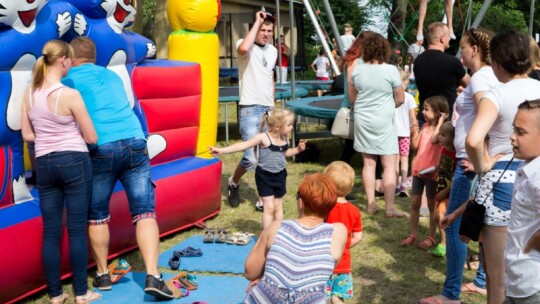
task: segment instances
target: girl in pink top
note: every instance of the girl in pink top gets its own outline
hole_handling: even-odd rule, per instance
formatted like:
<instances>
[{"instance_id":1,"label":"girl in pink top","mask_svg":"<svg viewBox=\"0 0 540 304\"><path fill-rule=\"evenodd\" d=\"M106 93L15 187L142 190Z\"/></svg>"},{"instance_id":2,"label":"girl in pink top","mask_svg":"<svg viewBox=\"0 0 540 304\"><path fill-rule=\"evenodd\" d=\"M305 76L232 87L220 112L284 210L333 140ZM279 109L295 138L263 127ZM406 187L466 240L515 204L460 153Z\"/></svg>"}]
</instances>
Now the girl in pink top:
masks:
<instances>
[{"instance_id":1,"label":"girl in pink top","mask_svg":"<svg viewBox=\"0 0 540 304\"><path fill-rule=\"evenodd\" d=\"M88 289L87 280L88 244L86 230L92 183L92 171L90 158L86 144L96 144L97 136L80 94L75 90L65 87L61 83L61 78L65 76L70 68L73 50L65 41L53 40L46 43L39 58L34 66L32 83L25 93L22 106L21 127L23 139L27 142L35 142L36 158L37 186L40 199L39 203L43 224L43 243L42 247L43 267L46 277L52 304L61 304L67 301L69 296L63 292L60 279L61 271L61 244L64 208L67 215L66 223L69 241L70 262L73 273L73 288L76 296L75 303L80 304L89 303L100 299L101 295Z\"/></svg>"},{"instance_id":2,"label":"girl in pink top","mask_svg":"<svg viewBox=\"0 0 540 304\"><path fill-rule=\"evenodd\" d=\"M438 144L432 144L432 138L436 143L436 137L441 126L448 117L449 109L447 100L442 96L434 96L427 99L424 103L422 113L426 122L422 127L420 132L416 131L412 133L412 147L417 152L412 164L412 175L413 175L410 218L410 234L400 244L404 246L409 246L416 243L418 232L419 216L422 194L425 187L430 215L429 236L420 243L419 247L426 249L430 248L436 245L435 234L437 226L433 216L434 212L437 183L435 169L438 164L442 147Z\"/></svg>"}]
</instances>

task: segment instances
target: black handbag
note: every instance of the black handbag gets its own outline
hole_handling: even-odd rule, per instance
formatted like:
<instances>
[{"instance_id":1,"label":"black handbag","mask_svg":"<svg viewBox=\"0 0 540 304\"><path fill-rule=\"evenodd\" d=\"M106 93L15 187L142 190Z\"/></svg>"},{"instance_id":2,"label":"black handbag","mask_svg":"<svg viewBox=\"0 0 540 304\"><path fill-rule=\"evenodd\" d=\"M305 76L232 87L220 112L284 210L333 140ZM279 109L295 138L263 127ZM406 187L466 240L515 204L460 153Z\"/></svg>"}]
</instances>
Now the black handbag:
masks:
<instances>
[{"instance_id":1,"label":"black handbag","mask_svg":"<svg viewBox=\"0 0 540 304\"><path fill-rule=\"evenodd\" d=\"M486 208L485 208L484 204L480 204L476 203L474 199L470 199L466 202L467 206L462 216L461 223L459 229L459 235L467 236L469 238L474 241L478 241L480 232L484 225L484 217Z\"/></svg>"},{"instance_id":2,"label":"black handbag","mask_svg":"<svg viewBox=\"0 0 540 304\"><path fill-rule=\"evenodd\" d=\"M467 237L472 240L477 242L479 238L480 232L484 225L484 219L486 207L485 206L485 202L489 197L493 190L495 186L500 180L512 162L514 158L513 156L506 166L504 170L497 180L493 185L490 191L484 200L482 204L480 204L475 201L476 197L468 200L466 203L467 205L462 217L461 223L459 229L459 234Z\"/></svg>"}]
</instances>

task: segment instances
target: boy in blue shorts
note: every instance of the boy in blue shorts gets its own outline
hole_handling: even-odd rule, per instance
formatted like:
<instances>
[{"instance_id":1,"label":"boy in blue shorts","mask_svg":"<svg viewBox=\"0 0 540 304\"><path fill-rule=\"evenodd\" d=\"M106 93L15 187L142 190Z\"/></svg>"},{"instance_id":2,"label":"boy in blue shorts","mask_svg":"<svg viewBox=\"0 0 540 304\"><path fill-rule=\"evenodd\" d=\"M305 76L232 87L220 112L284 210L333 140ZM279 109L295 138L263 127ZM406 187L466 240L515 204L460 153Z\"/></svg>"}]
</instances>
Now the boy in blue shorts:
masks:
<instances>
[{"instance_id":1,"label":"boy in blue shorts","mask_svg":"<svg viewBox=\"0 0 540 304\"><path fill-rule=\"evenodd\" d=\"M326 287L327 293L333 304L340 303L344 303L344 300L352 298L353 294L353 290L352 267L350 249L359 243L362 238L362 223L361 214L358 208L346 200L345 196L351 192L354 182L355 173L352 167L348 164L342 161L334 161L325 168L324 173L336 184L337 202L335 206L330 212L328 216L327 223L333 223L338 222L342 223L347 227L348 235L344 251L341 259L334 269L334 274L329 280Z\"/></svg>"}]
</instances>

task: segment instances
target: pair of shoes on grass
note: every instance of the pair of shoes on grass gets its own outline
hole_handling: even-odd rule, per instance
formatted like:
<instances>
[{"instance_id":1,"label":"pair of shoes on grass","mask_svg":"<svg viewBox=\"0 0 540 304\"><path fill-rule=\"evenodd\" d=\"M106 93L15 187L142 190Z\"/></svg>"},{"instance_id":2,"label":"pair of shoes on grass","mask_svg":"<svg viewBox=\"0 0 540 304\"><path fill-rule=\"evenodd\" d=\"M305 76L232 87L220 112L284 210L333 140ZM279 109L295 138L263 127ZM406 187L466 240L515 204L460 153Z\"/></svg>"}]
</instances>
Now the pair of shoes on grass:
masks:
<instances>
[{"instance_id":1,"label":"pair of shoes on grass","mask_svg":"<svg viewBox=\"0 0 540 304\"><path fill-rule=\"evenodd\" d=\"M251 238L253 235L252 233L240 232L235 232L227 238L227 244L236 245L241 245L243 246L248 244L251 242Z\"/></svg>"},{"instance_id":2,"label":"pair of shoes on grass","mask_svg":"<svg viewBox=\"0 0 540 304\"><path fill-rule=\"evenodd\" d=\"M226 243L228 235L228 231L224 229L206 229L205 234L203 239L203 243L214 243L212 242L221 243Z\"/></svg>"}]
</instances>

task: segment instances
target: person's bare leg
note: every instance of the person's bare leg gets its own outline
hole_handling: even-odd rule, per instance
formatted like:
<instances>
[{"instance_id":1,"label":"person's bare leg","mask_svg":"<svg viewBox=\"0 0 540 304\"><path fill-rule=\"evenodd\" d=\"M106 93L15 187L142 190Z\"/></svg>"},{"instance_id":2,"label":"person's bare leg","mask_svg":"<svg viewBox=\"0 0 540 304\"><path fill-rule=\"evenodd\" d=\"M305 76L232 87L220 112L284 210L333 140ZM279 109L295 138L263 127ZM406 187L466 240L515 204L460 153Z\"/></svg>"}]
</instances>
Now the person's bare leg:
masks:
<instances>
[{"instance_id":1,"label":"person's bare leg","mask_svg":"<svg viewBox=\"0 0 540 304\"><path fill-rule=\"evenodd\" d=\"M410 227L410 234L417 236L418 235L419 225L419 214L421 203L421 196L419 195L413 194L411 197L410 221L409 225Z\"/></svg>"},{"instance_id":2,"label":"person's bare leg","mask_svg":"<svg viewBox=\"0 0 540 304\"><path fill-rule=\"evenodd\" d=\"M282 198L275 198L273 199L274 211L274 221L283 220L284 216L283 213Z\"/></svg>"},{"instance_id":3,"label":"person's bare leg","mask_svg":"<svg viewBox=\"0 0 540 304\"><path fill-rule=\"evenodd\" d=\"M89 239L91 247L92 254L96 263L97 267L97 272L101 274L105 273L107 270L107 261L109 245L110 237L110 233L109 229L108 224L104 224L100 225L89 225L88 231Z\"/></svg>"},{"instance_id":4,"label":"person's bare leg","mask_svg":"<svg viewBox=\"0 0 540 304\"><path fill-rule=\"evenodd\" d=\"M238 164L232 177L232 181L237 185L239 184L240 180L242 177L247 171L244 167L239 164Z\"/></svg>"},{"instance_id":5,"label":"person's bare leg","mask_svg":"<svg viewBox=\"0 0 540 304\"><path fill-rule=\"evenodd\" d=\"M408 161L408 156L400 156L401 162L400 160L401 165L400 166L401 184L400 186L402 185L404 186L403 188L405 189L405 185L407 181L408 175L409 166Z\"/></svg>"},{"instance_id":6,"label":"person's bare leg","mask_svg":"<svg viewBox=\"0 0 540 304\"><path fill-rule=\"evenodd\" d=\"M435 199L428 199L428 207L430 216L429 217L429 236L435 239L436 232L437 228L437 222L436 222L434 217L435 207Z\"/></svg>"},{"instance_id":7,"label":"person's bare leg","mask_svg":"<svg viewBox=\"0 0 540 304\"><path fill-rule=\"evenodd\" d=\"M395 211L395 200L396 178L396 174L395 170L397 158L397 155L382 155L380 156L383 168L383 184L385 203L385 208L387 213Z\"/></svg>"},{"instance_id":8,"label":"person's bare leg","mask_svg":"<svg viewBox=\"0 0 540 304\"><path fill-rule=\"evenodd\" d=\"M262 226L263 230L271 224L274 220L275 209L274 202L274 196L266 196L264 197L260 197L263 203L263 205Z\"/></svg>"},{"instance_id":9,"label":"person's bare leg","mask_svg":"<svg viewBox=\"0 0 540 304\"><path fill-rule=\"evenodd\" d=\"M420 41L424 40L423 33L423 27L425 18L427 11L427 4L428 0L421 0L419 6L419 13L417 30L417 34L416 39Z\"/></svg>"},{"instance_id":10,"label":"person's bare leg","mask_svg":"<svg viewBox=\"0 0 540 304\"><path fill-rule=\"evenodd\" d=\"M502 303L505 298L505 271L504 254L507 231L507 226L498 227L485 225L482 229L481 234L484 255L486 263L485 264L487 280L488 304Z\"/></svg>"},{"instance_id":11,"label":"person's bare leg","mask_svg":"<svg viewBox=\"0 0 540 304\"><path fill-rule=\"evenodd\" d=\"M374 211L378 209L378 208L375 202L375 176L376 156L370 154L362 153L363 163L362 175L363 183L367 201L367 211Z\"/></svg>"},{"instance_id":12,"label":"person's bare leg","mask_svg":"<svg viewBox=\"0 0 540 304\"><path fill-rule=\"evenodd\" d=\"M143 258L147 274L155 275L155 276L159 275L158 267L159 249L159 229L156 220L153 218L145 218L137 221L136 226L136 238L139 249Z\"/></svg>"},{"instance_id":13,"label":"person's bare leg","mask_svg":"<svg viewBox=\"0 0 540 304\"><path fill-rule=\"evenodd\" d=\"M334 304L342 304L344 303L343 300L335 295L332 295L331 299L331 303Z\"/></svg>"},{"instance_id":14,"label":"person's bare leg","mask_svg":"<svg viewBox=\"0 0 540 304\"><path fill-rule=\"evenodd\" d=\"M453 30L453 6L454 4L452 0L445 0L445 12L447 20L447 25L449 29L451 39L455 40L457 38L456 37Z\"/></svg>"}]
</instances>

